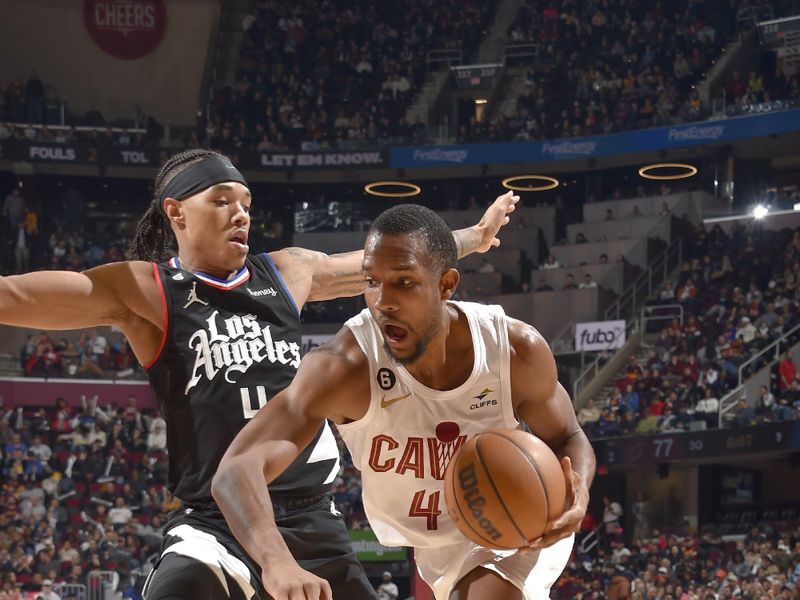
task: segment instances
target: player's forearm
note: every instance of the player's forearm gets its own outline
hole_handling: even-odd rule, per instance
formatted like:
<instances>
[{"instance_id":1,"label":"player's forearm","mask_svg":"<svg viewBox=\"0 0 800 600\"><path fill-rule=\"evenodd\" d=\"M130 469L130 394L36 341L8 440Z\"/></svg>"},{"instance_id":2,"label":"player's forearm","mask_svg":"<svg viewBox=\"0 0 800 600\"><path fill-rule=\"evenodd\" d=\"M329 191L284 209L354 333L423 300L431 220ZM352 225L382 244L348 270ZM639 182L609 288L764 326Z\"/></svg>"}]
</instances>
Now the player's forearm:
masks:
<instances>
[{"instance_id":1,"label":"player's forearm","mask_svg":"<svg viewBox=\"0 0 800 600\"><path fill-rule=\"evenodd\" d=\"M279 562L293 559L289 550L275 523L274 512L263 471L242 457L234 457L221 463L212 483L212 494L234 535L248 554L264 569L271 568Z\"/></svg>"},{"instance_id":2,"label":"player's forearm","mask_svg":"<svg viewBox=\"0 0 800 600\"><path fill-rule=\"evenodd\" d=\"M458 259L462 259L466 256L475 252L479 249L482 239L482 235L476 226L473 226L453 231L453 236L457 246Z\"/></svg>"},{"instance_id":3,"label":"player's forearm","mask_svg":"<svg viewBox=\"0 0 800 600\"><path fill-rule=\"evenodd\" d=\"M595 475L596 463L595 455L591 444L582 429L578 429L573 433L556 453L559 459L566 456L570 458L572 464L572 468L578 475L588 491Z\"/></svg>"},{"instance_id":4,"label":"player's forearm","mask_svg":"<svg viewBox=\"0 0 800 600\"><path fill-rule=\"evenodd\" d=\"M311 300L325 300L343 297L350 297L364 294L364 279L362 266L364 253L362 249L352 252L333 254L326 257L319 290L312 290Z\"/></svg>"}]
</instances>

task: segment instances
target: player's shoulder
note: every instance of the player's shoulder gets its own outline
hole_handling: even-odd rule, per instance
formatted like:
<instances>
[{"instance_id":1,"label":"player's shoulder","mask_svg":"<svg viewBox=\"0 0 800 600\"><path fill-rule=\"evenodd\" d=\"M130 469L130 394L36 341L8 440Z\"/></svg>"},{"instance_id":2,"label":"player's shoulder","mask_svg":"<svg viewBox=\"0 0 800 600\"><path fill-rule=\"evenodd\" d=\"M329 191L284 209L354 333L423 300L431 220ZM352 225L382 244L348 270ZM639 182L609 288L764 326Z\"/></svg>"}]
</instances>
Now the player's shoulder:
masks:
<instances>
[{"instance_id":1,"label":"player's shoulder","mask_svg":"<svg viewBox=\"0 0 800 600\"><path fill-rule=\"evenodd\" d=\"M367 359L350 328L345 325L330 339L320 345L313 348L306 355L310 360L337 363L341 368L356 371L363 368L367 364Z\"/></svg>"},{"instance_id":2,"label":"player's shoulder","mask_svg":"<svg viewBox=\"0 0 800 600\"><path fill-rule=\"evenodd\" d=\"M121 261L104 264L94 267L83 272L86 275L93 279L102 280L117 284L129 284L133 283L148 286L154 284L154 274L153 263L142 261Z\"/></svg>"},{"instance_id":3,"label":"player's shoulder","mask_svg":"<svg viewBox=\"0 0 800 600\"><path fill-rule=\"evenodd\" d=\"M548 343L542 334L533 326L520 320L506 316L509 343L514 357L526 363L535 364L545 360L549 362L553 360L552 353Z\"/></svg>"}]
</instances>

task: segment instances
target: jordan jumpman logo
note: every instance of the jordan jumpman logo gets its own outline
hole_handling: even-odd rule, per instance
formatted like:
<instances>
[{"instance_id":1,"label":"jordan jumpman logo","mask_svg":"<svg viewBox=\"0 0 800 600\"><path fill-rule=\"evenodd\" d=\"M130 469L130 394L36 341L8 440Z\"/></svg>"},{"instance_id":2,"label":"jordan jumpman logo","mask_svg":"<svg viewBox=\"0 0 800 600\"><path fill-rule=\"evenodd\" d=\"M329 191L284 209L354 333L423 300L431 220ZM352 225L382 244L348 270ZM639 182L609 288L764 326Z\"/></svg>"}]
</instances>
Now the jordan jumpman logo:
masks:
<instances>
[{"instance_id":1,"label":"jordan jumpman logo","mask_svg":"<svg viewBox=\"0 0 800 600\"><path fill-rule=\"evenodd\" d=\"M191 304L195 303L199 303L206 306L208 305L208 302L203 300L198 297L196 290L196 286L197 282L196 281L192 283L192 287L189 293L186 304L182 307L185 309L188 308Z\"/></svg>"}]
</instances>

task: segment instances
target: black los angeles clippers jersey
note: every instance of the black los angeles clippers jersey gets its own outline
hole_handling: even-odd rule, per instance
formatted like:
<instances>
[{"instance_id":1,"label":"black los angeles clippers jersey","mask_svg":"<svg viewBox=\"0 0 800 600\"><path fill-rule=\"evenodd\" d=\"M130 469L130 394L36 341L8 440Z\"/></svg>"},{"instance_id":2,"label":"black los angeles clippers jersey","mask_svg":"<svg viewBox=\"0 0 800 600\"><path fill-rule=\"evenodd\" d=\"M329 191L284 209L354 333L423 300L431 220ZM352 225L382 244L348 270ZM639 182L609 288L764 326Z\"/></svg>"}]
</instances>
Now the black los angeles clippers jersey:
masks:
<instances>
[{"instance_id":1,"label":"black los angeles clippers jersey","mask_svg":"<svg viewBox=\"0 0 800 600\"><path fill-rule=\"evenodd\" d=\"M177 258L153 267L160 285L167 326L159 355L146 369L161 413L167 424L167 447L169 455L169 490L186 503L204 503L211 500L210 485L220 460L235 436L266 402L290 383L301 361L301 335L299 313L276 268L267 254L248 256L242 269L233 279L222 281L207 275L183 270ZM316 495L328 490L338 468L338 450L331 429L325 424L308 447L269 488L272 495Z\"/></svg>"}]
</instances>

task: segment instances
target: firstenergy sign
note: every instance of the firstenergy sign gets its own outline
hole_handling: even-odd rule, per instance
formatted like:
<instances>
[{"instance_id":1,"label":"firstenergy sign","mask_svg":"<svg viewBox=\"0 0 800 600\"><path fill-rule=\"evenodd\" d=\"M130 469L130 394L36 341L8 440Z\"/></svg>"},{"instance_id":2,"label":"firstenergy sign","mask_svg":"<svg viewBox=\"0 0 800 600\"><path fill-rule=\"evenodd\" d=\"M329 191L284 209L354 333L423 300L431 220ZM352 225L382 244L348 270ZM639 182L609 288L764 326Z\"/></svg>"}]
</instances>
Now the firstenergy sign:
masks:
<instances>
[{"instance_id":1,"label":"firstenergy sign","mask_svg":"<svg viewBox=\"0 0 800 600\"><path fill-rule=\"evenodd\" d=\"M614 321L592 322L580 323L576 324L575 337L575 347L576 351L598 351L622 348L626 340L626 323L623 319Z\"/></svg>"}]
</instances>

